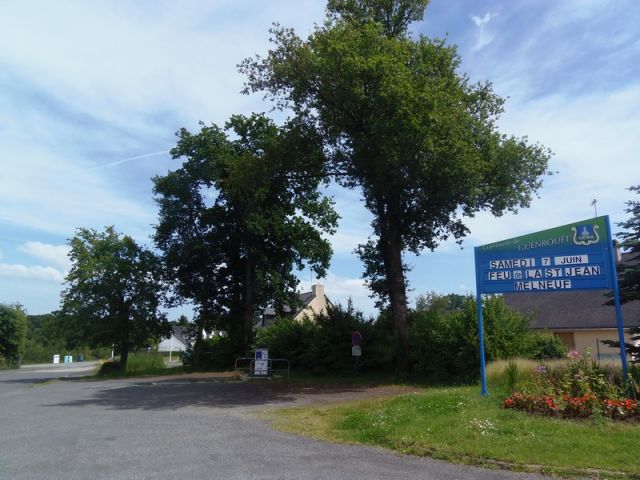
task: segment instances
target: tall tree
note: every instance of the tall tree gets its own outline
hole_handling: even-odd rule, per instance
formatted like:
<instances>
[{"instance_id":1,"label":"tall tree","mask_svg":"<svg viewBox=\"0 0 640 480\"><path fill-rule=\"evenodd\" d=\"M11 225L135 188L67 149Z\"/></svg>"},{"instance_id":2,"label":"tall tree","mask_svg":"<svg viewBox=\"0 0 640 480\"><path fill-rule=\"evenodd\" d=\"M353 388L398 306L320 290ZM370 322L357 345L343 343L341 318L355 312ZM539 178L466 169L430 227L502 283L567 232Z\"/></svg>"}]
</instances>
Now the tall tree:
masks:
<instances>
[{"instance_id":1,"label":"tall tree","mask_svg":"<svg viewBox=\"0 0 640 480\"><path fill-rule=\"evenodd\" d=\"M624 250L627 257L624 263L618 264L618 279L621 302L640 301L640 201L636 200L627 201L626 212L631 215L629 219L617 225L625 229L616 235L621 240L620 247ZM640 324L629 329L631 343L625 343L626 350L634 362L640 363ZM619 347L621 343L612 341L602 341L608 346ZM640 185L629 187L630 192L640 193ZM613 300L608 303L613 305Z\"/></svg>"},{"instance_id":2,"label":"tall tree","mask_svg":"<svg viewBox=\"0 0 640 480\"><path fill-rule=\"evenodd\" d=\"M329 199L321 196L317 188L324 177L321 142L302 122L291 122L280 128L263 115L233 116L223 130L215 125L202 127L200 133L192 134L183 128L179 133L178 145L172 150L173 157L184 159L182 167L154 180L156 197L161 216L154 237L176 286L177 295L197 303L203 324L207 317L220 319L242 350L250 344L255 313L268 302L282 304L294 301L294 292L298 281L292 270L308 265L320 276L324 276L331 254L330 244L321 234L333 232L337 218Z\"/></svg>"},{"instance_id":3,"label":"tall tree","mask_svg":"<svg viewBox=\"0 0 640 480\"><path fill-rule=\"evenodd\" d=\"M120 368L125 371L130 349L147 345L150 339L168 334L169 329L165 316L159 311L164 289L161 279L158 259L151 252L141 247L129 236L122 236L111 227L107 227L104 232L81 228L69 242L71 248L69 256L73 264L66 278L67 287L61 294L61 315L77 329L81 338L94 347L99 346L108 347L115 344L120 355Z\"/></svg>"},{"instance_id":4,"label":"tall tree","mask_svg":"<svg viewBox=\"0 0 640 480\"><path fill-rule=\"evenodd\" d=\"M327 18L305 41L292 30L275 25L272 31L274 46L267 56L244 60L239 69L248 76L245 93L261 91L281 108L290 108L304 123L315 126L323 139L331 171L342 185L362 190L366 207L373 213L373 237L360 250L369 284L382 302L390 304L398 349L398 369L406 371L409 346L404 253L435 249L440 242L452 236L459 241L469 232L463 220L481 210L488 210L497 215L529 205L532 195L541 185L540 177L546 172L550 152L541 146L528 144L526 140L503 135L497 130L496 121L505 102L492 91L491 83L472 84L466 75L459 73L460 59L454 46L422 36L414 38L408 33L408 24L423 17L427 0L333 0L328 3Z\"/></svg>"},{"instance_id":5,"label":"tall tree","mask_svg":"<svg viewBox=\"0 0 640 480\"><path fill-rule=\"evenodd\" d=\"M26 314L19 305L8 305L0 304L0 356L7 360L11 364L24 353L24 349L26 344L28 327Z\"/></svg>"}]
</instances>

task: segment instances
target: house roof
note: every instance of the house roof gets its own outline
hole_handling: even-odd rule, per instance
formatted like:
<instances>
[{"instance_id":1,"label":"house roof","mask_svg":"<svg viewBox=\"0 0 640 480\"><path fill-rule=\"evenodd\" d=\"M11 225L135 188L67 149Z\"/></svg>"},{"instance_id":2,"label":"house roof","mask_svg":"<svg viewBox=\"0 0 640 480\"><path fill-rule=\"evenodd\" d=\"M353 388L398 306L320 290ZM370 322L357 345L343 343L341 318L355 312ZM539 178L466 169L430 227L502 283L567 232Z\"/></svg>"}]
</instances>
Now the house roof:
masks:
<instances>
[{"instance_id":1,"label":"house roof","mask_svg":"<svg viewBox=\"0 0 640 480\"><path fill-rule=\"evenodd\" d=\"M566 292L514 293L504 293L505 303L510 307L520 312L534 315L532 329L570 330L613 328L617 327L615 310L614 306L605 304L610 300L607 290L579 290ZM640 325L640 301L635 300L622 305L623 321L625 328ZM638 257L630 254L623 254L621 262L628 265L638 264Z\"/></svg>"},{"instance_id":2,"label":"house roof","mask_svg":"<svg viewBox=\"0 0 640 480\"><path fill-rule=\"evenodd\" d=\"M186 333L187 335L187 329L184 328L180 326L172 326L172 334L176 340L180 341L185 346L189 345L189 343L185 338Z\"/></svg>"},{"instance_id":3,"label":"house roof","mask_svg":"<svg viewBox=\"0 0 640 480\"><path fill-rule=\"evenodd\" d=\"M297 295L301 305L298 308L295 313L296 316L299 313L312 301L315 296L313 292L304 292ZM263 310L263 316L268 317L276 317L276 312L274 307L268 307ZM292 311L291 307L287 305L284 305L282 310L286 313L291 313Z\"/></svg>"}]
</instances>

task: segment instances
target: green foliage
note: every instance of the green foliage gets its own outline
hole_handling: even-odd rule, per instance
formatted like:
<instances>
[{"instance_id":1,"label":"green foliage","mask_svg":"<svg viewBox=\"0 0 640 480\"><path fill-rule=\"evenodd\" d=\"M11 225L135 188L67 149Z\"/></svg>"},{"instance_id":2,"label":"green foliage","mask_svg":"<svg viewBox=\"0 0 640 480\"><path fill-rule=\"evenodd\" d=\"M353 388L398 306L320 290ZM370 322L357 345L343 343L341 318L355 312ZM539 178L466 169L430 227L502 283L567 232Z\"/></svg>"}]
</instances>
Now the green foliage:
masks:
<instances>
[{"instance_id":1,"label":"green foliage","mask_svg":"<svg viewBox=\"0 0 640 480\"><path fill-rule=\"evenodd\" d=\"M97 374L99 377L112 378L147 375L169 375L183 373L183 369L179 367L166 367L164 361L164 357L161 352L157 352L137 351L129 354L125 370L123 369L119 358L111 359L102 363Z\"/></svg>"},{"instance_id":2,"label":"green foliage","mask_svg":"<svg viewBox=\"0 0 640 480\"><path fill-rule=\"evenodd\" d=\"M295 289L298 281L293 271L309 265L320 277L325 274L331 254L330 243L321 234L334 232L337 217L330 200L319 194L318 187L325 175L322 159L322 147L317 135L302 122L290 121L280 128L262 114L249 117L233 116L223 129L215 125L202 127L200 132L193 134L184 129L180 130L178 143L172 151L173 158L185 159L182 167L154 180L156 200L160 208L160 219L154 239L163 256L167 276L173 283L178 297L191 300L199 308L198 331L213 325L225 329L243 351L249 345L256 313L268 304L294 306L296 301ZM193 358L197 360L201 343L198 338Z\"/></svg>"},{"instance_id":3,"label":"green foliage","mask_svg":"<svg viewBox=\"0 0 640 480\"><path fill-rule=\"evenodd\" d=\"M468 387L430 388L391 398L368 400L337 405L298 407L294 409L279 409L273 412L276 428L314 438L345 443L357 443L388 448L402 455L416 455L442 459L452 462L485 466L500 461L500 467L522 471L534 464L537 471L564 478L637 478L640 474L640 464L635 459L640 458L639 425L627 422L589 421L572 422L541 416L532 416L510 409L504 409L500 396L481 397L478 386Z\"/></svg>"},{"instance_id":4,"label":"green foliage","mask_svg":"<svg viewBox=\"0 0 640 480\"><path fill-rule=\"evenodd\" d=\"M506 366L504 371L505 385L510 391L515 391L518 384L519 378L519 372L518 363L511 361L509 361Z\"/></svg>"},{"instance_id":5,"label":"green foliage","mask_svg":"<svg viewBox=\"0 0 640 480\"><path fill-rule=\"evenodd\" d=\"M10 366L18 365L20 357L24 354L27 337L28 325L26 315L22 308L17 305L13 306L0 304L0 354Z\"/></svg>"},{"instance_id":6,"label":"green foliage","mask_svg":"<svg viewBox=\"0 0 640 480\"><path fill-rule=\"evenodd\" d=\"M621 266L619 274L619 284L622 302L626 302L634 300L640 300L640 201L637 200L627 201L627 207L626 212L631 215L628 220L619 224L624 230L616 235L621 241L620 247L630 255L631 260L627 265ZM629 187L630 191L640 194L640 185ZM637 332L640 337L640 331Z\"/></svg>"},{"instance_id":7,"label":"green foliage","mask_svg":"<svg viewBox=\"0 0 640 480\"><path fill-rule=\"evenodd\" d=\"M336 0L329 2L326 22L319 24L307 39L299 38L292 29L277 27L271 32L274 45L266 57L245 60L239 69L248 76L246 92L263 92L282 108L291 108L301 123L315 127L321 136L327 153L329 170L343 186L361 189L366 207L373 215L371 240L359 249L369 286L383 304L390 305L394 335L397 340L398 368L405 371L409 340L404 253L436 248L440 242L450 237L460 240L469 232L464 219L483 209L497 215L529 205L533 194L541 185L540 177L546 173L550 152L539 145L530 145L527 140L501 134L496 126L504 101L494 93L490 83L472 84L466 75L460 73L461 60L454 46L421 36L413 39L408 33L408 24L422 18L427 2L418 0Z\"/></svg>"},{"instance_id":8,"label":"green foliage","mask_svg":"<svg viewBox=\"0 0 640 480\"><path fill-rule=\"evenodd\" d=\"M504 407L522 410L533 413L570 418L598 418L603 416L615 419L640 420L640 408L633 382L624 381L619 368L615 368L595 362L588 353L581 356L570 352L570 359L566 365L552 368L544 364L537 365L534 374L525 376L526 380L519 383L519 391L515 392L511 388L511 394L504 402ZM509 383L508 378L509 372L505 371L505 383Z\"/></svg>"},{"instance_id":9,"label":"green foliage","mask_svg":"<svg viewBox=\"0 0 640 480\"><path fill-rule=\"evenodd\" d=\"M202 341L200 349L200 359L196 362L194 356L194 349L190 345L182 355L182 362L186 371L232 369L234 366L235 359L243 354L239 349L237 343L231 338L227 336L216 336Z\"/></svg>"},{"instance_id":10,"label":"green foliage","mask_svg":"<svg viewBox=\"0 0 640 480\"><path fill-rule=\"evenodd\" d=\"M127 362L126 371L129 372L137 372L159 368L164 368L164 360L162 355L158 352L150 351L152 352L137 352L130 355Z\"/></svg>"},{"instance_id":11,"label":"green foliage","mask_svg":"<svg viewBox=\"0 0 640 480\"><path fill-rule=\"evenodd\" d=\"M296 321L290 318L280 318L270 327L258 331L255 342L255 347L268 348L272 358L285 358L289 360L292 369L299 369L316 374L354 372L356 367L355 359L351 355L351 334L356 331L362 334L362 356L358 361L358 371L366 372L389 371L392 365L392 353L391 330L389 324L384 321L373 322L367 319L349 303L346 308L341 305L329 306L327 314L314 317L313 321L306 319Z\"/></svg>"},{"instance_id":12,"label":"green foliage","mask_svg":"<svg viewBox=\"0 0 640 480\"><path fill-rule=\"evenodd\" d=\"M64 319L67 329L74 330L82 342L92 347L110 347L115 344L121 359L121 368L126 368L129 350L147 345L150 338L156 338L167 334L168 326L165 316L159 310L164 288L160 280L160 270L158 260L151 252L142 248L129 236L121 236L111 227L107 227L104 232L80 228L70 241L72 266L66 278L67 288L62 293L62 308L60 313Z\"/></svg>"},{"instance_id":13,"label":"green foliage","mask_svg":"<svg viewBox=\"0 0 640 480\"><path fill-rule=\"evenodd\" d=\"M430 294L425 297L419 297L413 317L411 330L412 342L412 367L418 375L438 381L450 381L455 379L469 381L474 380L479 375L479 356L476 303L472 297L462 297L458 295L443 295ZM517 357L542 358L555 358L564 354L564 348L559 340L547 334L529 331L530 318L508 308L500 295L484 298L484 325L485 353L487 361Z\"/></svg>"},{"instance_id":14,"label":"green foliage","mask_svg":"<svg viewBox=\"0 0 640 480\"><path fill-rule=\"evenodd\" d=\"M528 358L540 360L545 360L557 358L563 358L567 352L566 346L562 342L559 337L549 332L530 331L525 335L523 343L523 350L520 354Z\"/></svg>"},{"instance_id":15,"label":"green foliage","mask_svg":"<svg viewBox=\"0 0 640 480\"><path fill-rule=\"evenodd\" d=\"M626 210L631 216L627 221L617 224L625 230L616 235L622 240L620 245L629 257L626 264L618 264L618 277L621 301L623 303L631 301L640 301L640 201L628 201ZM625 343L626 353L631 356L632 362L640 364L640 324L628 330L631 342ZM603 341L607 346L620 347L619 342L609 341ZM629 187L631 192L640 193L640 185Z\"/></svg>"}]
</instances>

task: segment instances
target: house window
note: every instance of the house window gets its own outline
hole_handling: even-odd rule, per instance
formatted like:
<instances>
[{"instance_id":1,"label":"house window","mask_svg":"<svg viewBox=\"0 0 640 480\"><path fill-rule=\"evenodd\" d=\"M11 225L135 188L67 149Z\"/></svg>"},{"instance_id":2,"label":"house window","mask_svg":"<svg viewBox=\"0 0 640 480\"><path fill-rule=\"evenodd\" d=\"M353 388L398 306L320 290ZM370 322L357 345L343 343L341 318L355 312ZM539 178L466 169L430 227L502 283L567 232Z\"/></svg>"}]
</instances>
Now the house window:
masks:
<instances>
[{"instance_id":1,"label":"house window","mask_svg":"<svg viewBox=\"0 0 640 480\"><path fill-rule=\"evenodd\" d=\"M575 349L575 339L574 332L554 332L554 333L563 343L568 349Z\"/></svg>"}]
</instances>

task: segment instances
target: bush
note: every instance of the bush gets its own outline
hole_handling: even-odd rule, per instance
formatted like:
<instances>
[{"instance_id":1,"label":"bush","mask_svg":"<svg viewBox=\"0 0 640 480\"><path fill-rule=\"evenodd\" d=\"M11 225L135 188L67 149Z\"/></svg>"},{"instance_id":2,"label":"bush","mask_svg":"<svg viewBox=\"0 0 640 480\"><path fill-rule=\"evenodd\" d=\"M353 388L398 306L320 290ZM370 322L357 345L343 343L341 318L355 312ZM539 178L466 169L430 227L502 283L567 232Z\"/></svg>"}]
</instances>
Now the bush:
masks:
<instances>
[{"instance_id":1,"label":"bush","mask_svg":"<svg viewBox=\"0 0 640 480\"><path fill-rule=\"evenodd\" d=\"M121 373L119 361L111 359L113 360L106 360L108 361L103 362L98 371L98 376L109 376Z\"/></svg>"},{"instance_id":2,"label":"bush","mask_svg":"<svg viewBox=\"0 0 640 480\"><path fill-rule=\"evenodd\" d=\"M255 342L255 348L268 348L270 358L285 358L289 360L291 368L303 369L307 372L316 374L337 373L353 371L355 367L355 361L351 354L352 341L351 336L354 331L359 331L362 335L362 356L358 361L358 368L363 371L389 371L392 366L392 346L390 328L383 317L376 322L365 319L362 314L349 304L346 308L339 305L329 307L326 315L316 316L313 321L306 319L296 321L290 318L279 318L268 328L258 331Z\"/></svg>"},{"instance_id":3,"label":"bush","mask_svg":"<svg viewBox=\"0 0 640 480\"><path fill-rule=\"evenodd\" d=\"M566 347L558 337L549 332L528 332L523 339L522 348L522 353L525 357L538 360L545 360L565 357L567 353Z\"/></svg>"},{"instance_id":4,"label":"bush","mask_svg":"<svg viewBox=\"0 0 640 480\"><path fill-rule=\"evenodd\" d=\"M182 360L183 366L186 371L194 371L199 370L203 371L233 368L235 360L238 355L238 348L229 337L216 336L211 338L203 340L199 347L199 357L196 362L195 350L193 346L188 347L186 351L182 353Z\"/></svg>"},{"instance_id":5,"label":"bush","mask_svg":"<svg viewBox=\"0 0 640 480\"><path fill-rule=\"evenodd\" d=\"M417 374L431 380L440 381L473 381L479 376L479 344L477 324L477 310L474 298L467 296L453 302L450 295L442 297L432 294L420 302L413 314L412 336L413 340L412 363ZM484 324L485 354L487 361L529 356L530 352L538 353L542 348L540 344L552 343L556 346L555 340L529 332L530 318L508 308L501 296L485 297L483 318Z\"/></svg>"}]
</instances>

